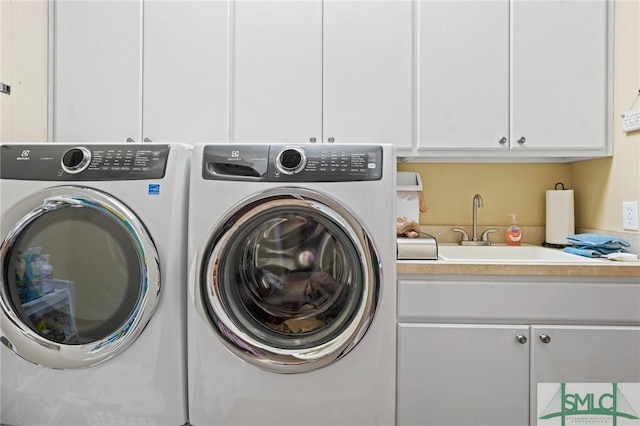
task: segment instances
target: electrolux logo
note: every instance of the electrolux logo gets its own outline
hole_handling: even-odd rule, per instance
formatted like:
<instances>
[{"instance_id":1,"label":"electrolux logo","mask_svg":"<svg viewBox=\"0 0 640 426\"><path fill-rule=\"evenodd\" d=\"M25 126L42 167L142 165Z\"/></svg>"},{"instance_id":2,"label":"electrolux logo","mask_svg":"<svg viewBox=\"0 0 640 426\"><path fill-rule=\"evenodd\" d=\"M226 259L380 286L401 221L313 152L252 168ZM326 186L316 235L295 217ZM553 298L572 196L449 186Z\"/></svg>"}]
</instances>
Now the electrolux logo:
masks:
<instances>
[{"instance_id":1,"label":"electrolux logo","mask_svg":"<svg viewBox=\"0 0 640 426\"><path fill-rule=\"evenodd\" d=\"M640 409L640 383L539 383L537 389L537 417L539 426L594 425L633 426L640 426L640 418L637 413Z\"/></svg>"},{"instance_id":2,"label":"electrolux logo","mask_svg":"<svg viewBox=\"0 0 640 426\"><path fill-rule=\"evenodd\" d=\"M30 152L30 150L26 149L27 150L22 150L21 155L18 157L17 158L18 161L29 160Z\"/></svg>"},{"instance_id":3,"label":"electrolux logo","mask_svg":"<svg viewBox=\"0 0 640 426\"><path fill-rule=\"evenodd\" d=\"M233 150L230 152L230 156L227 157L227 161L240 161L242 160L241 156L241 152L238 150Z\"/></svg>"}]
</instances>

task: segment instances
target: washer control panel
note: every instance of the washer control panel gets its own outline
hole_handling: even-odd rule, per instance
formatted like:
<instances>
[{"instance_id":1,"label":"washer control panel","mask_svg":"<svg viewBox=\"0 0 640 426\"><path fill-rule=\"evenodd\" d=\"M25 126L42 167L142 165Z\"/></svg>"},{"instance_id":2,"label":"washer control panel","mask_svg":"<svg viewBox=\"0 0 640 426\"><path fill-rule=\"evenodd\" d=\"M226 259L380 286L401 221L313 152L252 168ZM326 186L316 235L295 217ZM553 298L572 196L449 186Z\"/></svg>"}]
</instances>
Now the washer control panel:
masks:
<instances>
[{"instance_id":1,"label":"washer control panel","mask_svg":"<svg viewBox=\"0 0 640 426\"><path fill-rule=\"evenodd\" d=\"M203 179L282 182L334 182L380 180L382 176L383 152L381 145L366 145L360 144L346 145L291 145L226 144L204 146L202 172Z\"/></svg>"},{"instance_id":2,"label":"washer control panel","mask_svg":"<svg viewBox=\"0 0 640 426\"><path fill-rule=\"evenodd\" d=\"M0 178L8 179L62 181L79 181L162 179L165 174L170 149L170 145L101 144L68 145L43 143L27 145L3 145L0 150L1 164Z\"/></svg>"},{"instance_id":3,"label":"washer control panel","mask_svg":"<svg viewBox=\"0 0 640 426\"><path fill-rule=\"evenodd\" d=\"M270 155L271 159L268 174L268 181L301 182L327 182L379 180L382 176L382 147L378 145L331 145L327 144L298 147L283 147L271 146Z\"/></svg>"}]
</instances>

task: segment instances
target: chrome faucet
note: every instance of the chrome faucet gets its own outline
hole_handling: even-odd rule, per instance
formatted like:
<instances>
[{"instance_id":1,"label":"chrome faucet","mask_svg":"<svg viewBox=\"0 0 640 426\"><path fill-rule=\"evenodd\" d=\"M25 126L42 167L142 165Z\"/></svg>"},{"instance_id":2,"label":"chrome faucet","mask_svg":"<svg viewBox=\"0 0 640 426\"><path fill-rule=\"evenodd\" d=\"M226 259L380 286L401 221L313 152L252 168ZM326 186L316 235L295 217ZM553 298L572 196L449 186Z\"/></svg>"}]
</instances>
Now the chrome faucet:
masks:
<instances>
[{"instance_id":1,"label":"chrome faucet","mask_svg":"<svg viewBox=\"0 0 640 426\"><path fill-rule=\"evenodd\" d=\"M480 246L491 245L488 236L491 233L499 231L495 228L490 228L484 231L479 240L477 233L477 209L483 207L483 200L480 194L475 194L473 200L472 233L472 237L470 241L467 232L461 228L451 228L452 231L462 233L459 245L473 245Z\"/></svg>"},{"instance_id":2,"label":"chrome faucet","mask_svg":"<svg viewBox=\"0 0 640 426\"><path fill-rule=\"evenodd\" d=\"M478 208L482 208L483 206L483 200L480 194L475 194L473 200L473 206L472 229L472 241L478 241L477 234L477 212Z\"/></svg>"}]
</instances>

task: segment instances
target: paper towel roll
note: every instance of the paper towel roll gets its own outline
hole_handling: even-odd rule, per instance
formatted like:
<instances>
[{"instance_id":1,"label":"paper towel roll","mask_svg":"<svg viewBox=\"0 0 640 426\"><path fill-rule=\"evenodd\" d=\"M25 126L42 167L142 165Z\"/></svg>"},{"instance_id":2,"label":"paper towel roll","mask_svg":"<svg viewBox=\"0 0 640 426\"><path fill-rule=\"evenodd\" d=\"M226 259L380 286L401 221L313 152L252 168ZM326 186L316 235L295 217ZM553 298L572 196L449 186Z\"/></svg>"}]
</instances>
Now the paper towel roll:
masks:
<instances>
[{"instance_id":1,"label":"paper towel roll","mask_svg":"<svg viewBox=\"0 0 640 426\"><path fill-rule=\"evenodd\" d=\"M546 243L550 244L565 245L570 245L566 238L567 236L575 234L574 213L574 190L546 190Z\"/></svg>"}]
</instances>

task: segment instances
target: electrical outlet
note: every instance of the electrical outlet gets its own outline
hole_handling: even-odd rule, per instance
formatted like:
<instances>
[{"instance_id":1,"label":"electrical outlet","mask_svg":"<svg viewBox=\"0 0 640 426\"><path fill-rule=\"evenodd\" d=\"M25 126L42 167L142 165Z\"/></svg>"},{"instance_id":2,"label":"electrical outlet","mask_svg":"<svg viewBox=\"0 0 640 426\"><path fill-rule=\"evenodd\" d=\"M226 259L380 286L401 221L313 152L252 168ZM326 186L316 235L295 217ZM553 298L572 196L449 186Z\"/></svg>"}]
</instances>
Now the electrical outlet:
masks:
<instances>
[{"instance_id":1,"label":"electrical outlet","mask_svg":"<svg viewBox=\"0 0 640 426\"><path fill-rule=\"evenodd\" d=\"M622 226L624 230L639 230L638 217L638 202L623 202L623 213L622 218L623 222L623 226Z\"/></svg>"}]
</instances>

